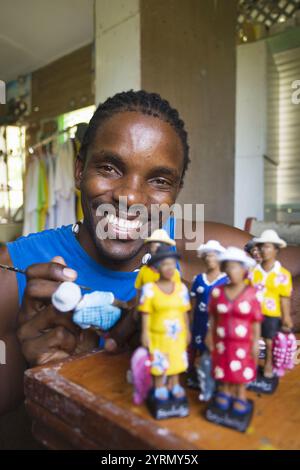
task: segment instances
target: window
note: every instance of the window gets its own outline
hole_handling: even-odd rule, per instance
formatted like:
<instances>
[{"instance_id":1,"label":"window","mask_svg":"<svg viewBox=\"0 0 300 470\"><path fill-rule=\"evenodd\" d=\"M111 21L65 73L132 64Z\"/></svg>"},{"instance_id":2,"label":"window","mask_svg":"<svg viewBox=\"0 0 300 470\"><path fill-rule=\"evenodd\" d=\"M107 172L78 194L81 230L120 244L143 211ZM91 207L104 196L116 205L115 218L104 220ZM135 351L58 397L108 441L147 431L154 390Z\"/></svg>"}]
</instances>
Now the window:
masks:
<instances>
[{"instance_id":1,"label":"window","mask_svg":"<svg viewBox=\"0 0 300 470\"><path fill-rule=\"evenodd\" d=\"M25 126L4 126L0 128L0 223L10 222L13 218L17 211L23 204L23 177L25 161Z\"/></svg>"}]
</instances>

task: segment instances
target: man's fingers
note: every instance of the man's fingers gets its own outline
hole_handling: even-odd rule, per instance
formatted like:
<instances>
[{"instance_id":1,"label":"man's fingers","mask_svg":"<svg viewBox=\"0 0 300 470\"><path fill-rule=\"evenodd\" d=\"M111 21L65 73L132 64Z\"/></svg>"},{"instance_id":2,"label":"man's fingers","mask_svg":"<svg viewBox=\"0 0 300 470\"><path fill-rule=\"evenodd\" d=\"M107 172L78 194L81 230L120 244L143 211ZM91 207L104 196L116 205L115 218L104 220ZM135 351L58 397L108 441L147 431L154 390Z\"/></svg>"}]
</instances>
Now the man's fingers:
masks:
<instances>
[{"instance_id":1,"label":"man's fingers","mask_svg":"<svg viewBox=\"0 0 300 470\"><path fill-rule=\"evenodd\" d=\"M22 307L19 317L19 324L23 324L24 322L29 320L35 316L39 312L44 310L49 303L52 295L58 287L60 283L53 281L42 280L34 279L30 279L27 283L25 289L23 298Z\"/></svg>"},{"instance_id":2,"label":"man's fingers","mask_svg":"<svg viewBox=\"0 0 300 470\"><path fill-rule=\"evenodd\" d=\"M51 261L52 262L61 264L65 266L66 266L66 263L63 257L59 256L56 256L52 258Z\"/></svg>"},{"instance_id":3,"label":"man's fingers","mask_svg":"<svg viewBox=\"0 0 300 470\"><path fill-rule=\"evenodd\" d=\"M63 327L68 330L76 336L78 336L80 331L78 326L75 325L72 321L72 313L65 314L57 313L53 306L49 305L30 319L24 322L20 327L18 331L18 337L21 342L26 340L35 338L41 335L42 332L51 328L59 326Z\"/></svg>"},{"instance_id":4,"label":"man's fingers","mask_svg":"<svg viewBox=\"0 0 300 470\"><path fill-rule=\"evenodd\" d=\"M133 309L124 314L114 328L111 329L109 333L109 338L105 342L105 350L112 352L118 352L124 348L137 329L138 324L134 318L134 311Z\"/></svg>"},{"instance_id":5,"label":"man's fingers","mask_svg":"<svg viewBox=\"0 0 300 470\"><path fill-rule=\"evenodd\" d=\"M53 355L53 359L57 358L57 353L61 351L62 353L58 354L61 358L72 353L76 346L76 340L75 336L62 326L58 326L50 331L34 339L28 340L22 343L22 351L26 359L30 365L35 365L43 363L47 360L49 361L52 353Z\"/></svg>"},{"instance_id":6,"label":"man's fingers","mask_svg":"<svg viewBox=\"0 0 300 470\"><path fill-rule=\"evenodd\" d=\"M58 289L59 283L54 281L47 280L41 279L30 279L27 283L24 294L27 298L31 298L45 300L49 300L54 292Z\"/></svg>"},{"instance_id":7,"label":"man's fingers","mask_svg":"<svg viewBox=\"0 0 300 470\"><path fill-rule=\"evenodd\" d=\"M49 263L39 263L30 265L27 269L26 272L27 279L42 279L56 281L60 282L67 281L75 281L77 277L77 272L74 270L65 266L65 265L55 262L51 262Z\"/></svg>"},{"instance_id":8,"label":"man's fingers","mask_svg":"<svg viewBox=\"0 0 300 470\"><path fill-rule=\"evenodd\" d=\"M69 357L71 355L70 354L61 350L51 350L51 351L41 354L38 358L36 365L42 365L50 362L51 361L60 361Z\"/></svg>"}]
</instances>

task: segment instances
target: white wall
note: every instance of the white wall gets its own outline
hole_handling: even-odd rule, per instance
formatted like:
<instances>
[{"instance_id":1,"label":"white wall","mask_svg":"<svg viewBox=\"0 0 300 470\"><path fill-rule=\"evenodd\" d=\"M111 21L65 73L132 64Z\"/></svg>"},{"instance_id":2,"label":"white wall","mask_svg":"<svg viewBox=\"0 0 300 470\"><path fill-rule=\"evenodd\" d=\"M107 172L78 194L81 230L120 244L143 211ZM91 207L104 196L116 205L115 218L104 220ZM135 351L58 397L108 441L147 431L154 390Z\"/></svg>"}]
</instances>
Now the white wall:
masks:
<instances>
[{"instance_id":1,"label":"white wall","mask_svg":"<svg viewBox=\"0 0 300 470\"><path fill-rule=\"evenodd\" d=\"M117 92L141 88L140 43L140 7L139 0L95 0L95 78L96 76L95 89L96 103L97 105L108 97L113 95Z\"/></svg>"},{"instance_id":2,"label":"white wall","mask_svg":"<svg viewBox=\"0 0 300 470\"><path fill-rule=\"evenodd\" d=\"M267 114L267 47L265 41L259 41L254 43L237 46L236 122L236 143L235 166L235 195L234 226L243 229L246 217L256 217L261 221L264 216L264 162L263 155L266 154Z\"/></svg>"}]
</instances>

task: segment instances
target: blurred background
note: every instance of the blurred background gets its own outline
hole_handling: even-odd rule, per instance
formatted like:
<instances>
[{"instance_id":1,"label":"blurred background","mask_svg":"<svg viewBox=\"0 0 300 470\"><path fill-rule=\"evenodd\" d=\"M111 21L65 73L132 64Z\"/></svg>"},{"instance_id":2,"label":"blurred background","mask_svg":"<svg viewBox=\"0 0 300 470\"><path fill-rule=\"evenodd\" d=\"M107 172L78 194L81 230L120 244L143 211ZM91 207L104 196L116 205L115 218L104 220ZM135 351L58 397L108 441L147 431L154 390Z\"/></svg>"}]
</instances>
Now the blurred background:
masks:
<instances>
[{"instance_id":1,"label":"blurred background","mask_svg":"<svg viewBox=\"0 0 300 470\"><path fill-rule=\"evenodd\" d=\"M0 242L11 240L20 235L74 222L82 217L79 194L74 190L73 163L83 132L96 106L114 93L132 88L158 92L180 111L189 132L192 163L180 196L180 203L205 203L205 219L231 224L256 234L271 225L291 244L300 244L300 0L14 0L0 0L0 80L5 82L6 95L0 107Z\"/></svg>"}]
</instances>

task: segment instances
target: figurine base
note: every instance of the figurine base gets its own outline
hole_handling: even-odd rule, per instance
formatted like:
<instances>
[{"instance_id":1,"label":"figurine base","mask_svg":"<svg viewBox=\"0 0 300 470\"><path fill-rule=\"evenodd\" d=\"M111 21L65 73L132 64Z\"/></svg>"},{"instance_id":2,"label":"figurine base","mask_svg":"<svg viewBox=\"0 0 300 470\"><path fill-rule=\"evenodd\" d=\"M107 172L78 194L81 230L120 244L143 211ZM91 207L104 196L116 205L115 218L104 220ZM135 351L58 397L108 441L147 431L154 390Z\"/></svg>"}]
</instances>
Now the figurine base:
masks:
<instances>
[{"instance_id":1,"label":"figurine base","mask_svg":"<svg viewBox=\"0 0 300 470\"><path fill-rule=\"evenodd\" d=\"M273 394L276 390L278 386L279 382L279 378L276 376L269 378L264 377L262 368L258 368L257 373L257 375L256 379L247 386L247 390L257 393L268 394Z\"/></svg>"},{"instance_id":2,"label":"figurine base","mask_svg":"<svg viewBox=\"0 0 300 470\"><path fill-rule=\"evenodd\" d=\"M233 429L240 432L245 432L250 424L252 418L254 407L253 400L248 400L250 408L247 414L241 415L236 415L232 409L225 411L221 410L216 404L214 398L213 398L206 409L205 414L205 418L209 421L215 424L229 428Z\"/></svg>"},{"instance_id":3,"label":"figurine base","mask_svg":"<svg viewBox=\"0 0 300 470\"><path fill-rule=\"evenodd\" d=\"M147 405L150 412L153 417L158 420L164 419L168 419L174 417L185 417L189 415L189 411L188 402L186 397L180 400L172 398L168 399L166 402L162 402L158 401L154 398L153 394L150 394L147 400Z\"/></svg>"},{"instance_id":4,"label":"figurine base","mask_svg":"<svg viewBox=\"0 0 300 470\"><path fill-rule=\"evenodd\" d=\"M190 389L200 390L200 387L196 369L194 368L187 372L186 381L186 383L187 387L192 388Z\"/></svg>"}]
</instances>

